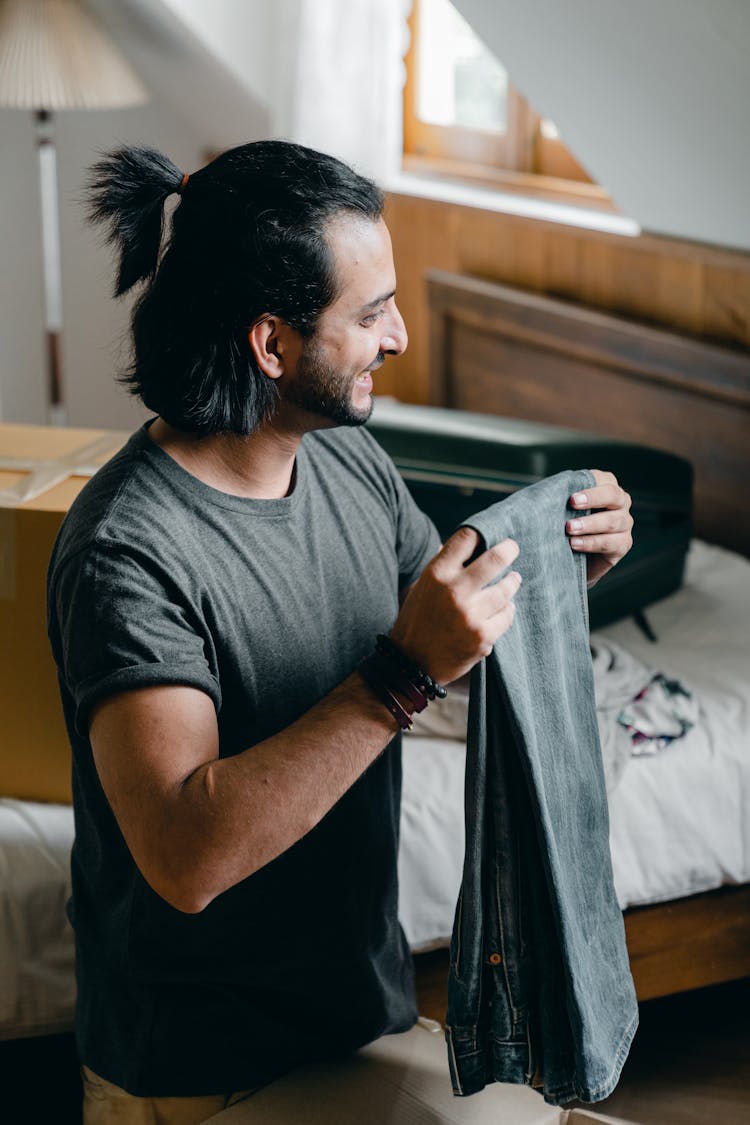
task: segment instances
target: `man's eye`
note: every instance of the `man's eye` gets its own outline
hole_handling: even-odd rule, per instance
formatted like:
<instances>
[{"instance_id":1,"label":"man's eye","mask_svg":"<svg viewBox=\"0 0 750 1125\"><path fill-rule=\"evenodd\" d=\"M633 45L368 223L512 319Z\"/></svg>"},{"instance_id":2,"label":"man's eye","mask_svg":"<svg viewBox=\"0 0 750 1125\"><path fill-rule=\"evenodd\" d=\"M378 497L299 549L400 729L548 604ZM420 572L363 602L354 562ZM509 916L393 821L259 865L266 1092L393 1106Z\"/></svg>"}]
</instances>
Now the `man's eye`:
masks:
<instances>
[{"instance_id":1,"label":"man's eye","mask_svg":"<svg viewBox=\"0 0 750 1125\"><path fill-rule=\"evenodd\" d=\"M370 326L377 322L383 315L383 309L378 310L378 311L368 315L359 322L363 326Z\"/></svg>"}]
</instances>

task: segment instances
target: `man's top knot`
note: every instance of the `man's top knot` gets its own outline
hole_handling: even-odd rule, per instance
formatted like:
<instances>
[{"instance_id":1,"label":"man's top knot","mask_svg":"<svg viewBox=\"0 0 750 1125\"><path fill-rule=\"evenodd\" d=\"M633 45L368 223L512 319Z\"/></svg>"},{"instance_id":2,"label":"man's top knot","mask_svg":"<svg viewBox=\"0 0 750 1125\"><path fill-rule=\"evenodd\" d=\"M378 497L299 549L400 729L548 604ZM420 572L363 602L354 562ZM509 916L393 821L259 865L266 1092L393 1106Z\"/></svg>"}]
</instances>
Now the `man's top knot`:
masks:
<instances>
[{"instance_id":1,"label":"man's top knot","mask_svg":"<svg viewBox=\"0 0 750 1125\"><path fill-rule=\"evenodd\" d=\"M90 169L85 195L90 221L104 225L106 237L119 251L119 266L115 292L118 297L137 283L154 277L158 266L162 237L163 215L166 198L176 192L182 193L188 180L174 163L157 150L142 146L127 146L105 154Z\"/></svg>"}]
</instances>

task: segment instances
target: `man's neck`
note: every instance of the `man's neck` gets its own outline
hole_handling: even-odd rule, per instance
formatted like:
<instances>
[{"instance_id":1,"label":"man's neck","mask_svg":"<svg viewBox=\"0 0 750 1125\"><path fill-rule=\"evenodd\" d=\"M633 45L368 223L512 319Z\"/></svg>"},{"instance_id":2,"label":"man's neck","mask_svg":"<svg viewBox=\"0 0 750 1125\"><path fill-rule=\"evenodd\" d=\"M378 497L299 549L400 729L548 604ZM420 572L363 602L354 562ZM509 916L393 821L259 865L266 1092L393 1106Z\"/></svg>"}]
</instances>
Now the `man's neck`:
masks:
<instances>
[{"instance_id":1,"label":"man's neck","mask_svg":"<svg viewBox=\"0 0 750 1125\"><path fill-rule=\"evenodd\" d=\"M281 428L271 422L264 423L249 437L227 434L197 437L174 428L158 417L148 429L149 437L176 461L185 470L207 485L228 494L252 499L277 499L289 494L293 486L295 459L303 433Z\"/></svg>"}]
</instances>

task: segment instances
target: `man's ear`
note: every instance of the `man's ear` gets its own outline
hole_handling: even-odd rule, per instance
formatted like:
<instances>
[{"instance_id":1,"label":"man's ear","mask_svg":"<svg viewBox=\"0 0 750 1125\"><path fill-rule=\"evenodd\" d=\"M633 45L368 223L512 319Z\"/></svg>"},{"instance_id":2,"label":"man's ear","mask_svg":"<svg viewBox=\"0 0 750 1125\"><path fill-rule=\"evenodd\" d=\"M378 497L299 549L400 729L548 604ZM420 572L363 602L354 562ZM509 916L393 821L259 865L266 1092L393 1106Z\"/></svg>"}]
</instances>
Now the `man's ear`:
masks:
<instances>
[{"instance_id":1,"label":"man's ear","mask_svg":"<svg viewBox=\"0 0 750 1125\"><path fill-rule=\"evenodd\" d=\"M269 314L257 319L248 330L248 342L260 370L270 378L277 379L290 370L296 363L301 345L299 334L280 318Z\"/></svg>"}]
</instances>

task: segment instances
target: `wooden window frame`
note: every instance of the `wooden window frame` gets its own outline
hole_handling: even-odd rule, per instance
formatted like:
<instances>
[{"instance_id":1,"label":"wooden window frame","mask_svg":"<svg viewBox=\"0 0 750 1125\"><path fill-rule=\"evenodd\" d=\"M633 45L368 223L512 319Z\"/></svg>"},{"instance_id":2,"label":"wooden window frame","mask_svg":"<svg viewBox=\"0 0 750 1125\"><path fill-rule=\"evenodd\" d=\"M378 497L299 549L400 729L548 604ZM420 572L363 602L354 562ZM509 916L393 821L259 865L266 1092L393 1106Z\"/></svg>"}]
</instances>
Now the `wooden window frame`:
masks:
<instances>
[{"instance_id":1,"label":"wooden window frame","mask_svg":"<svg viewBox=\"0 0 750 1125\"><path fill-rule=\"evenodd\" d=\"M404 149L404 170L415 174L466 182L545 198L577 203L609 211L618 210L603 188L593 182L586 171L558 138L546 138L541 129L541 118L512 83L508 82L506 131L502 134L466 127L433 125L418 119L417 110L421 0L413 0L409 21L410 41L405 59L406 71L403 105Z\"/></svg>"}]
</instances>

